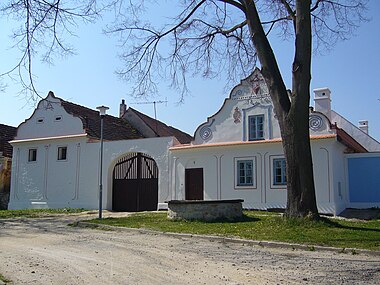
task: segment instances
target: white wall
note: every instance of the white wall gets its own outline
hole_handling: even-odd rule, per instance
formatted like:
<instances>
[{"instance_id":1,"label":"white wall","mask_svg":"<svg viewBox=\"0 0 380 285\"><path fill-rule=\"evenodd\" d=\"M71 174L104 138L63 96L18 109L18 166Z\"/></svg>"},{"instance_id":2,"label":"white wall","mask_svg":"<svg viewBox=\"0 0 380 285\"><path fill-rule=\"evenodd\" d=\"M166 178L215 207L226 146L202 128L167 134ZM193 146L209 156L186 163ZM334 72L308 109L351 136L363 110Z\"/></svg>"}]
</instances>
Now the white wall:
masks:
<instances>
[{"instance_id":1,"label":"white wall","mask_svg":"<svg viewBox=\"0 0 380 285\"><path fill-rule=\"evenodd\" d=\"M281 142L269 143L257 143L225 146L176 148L172 148L171 163L175 174L172 179L172 199L185 199L185 168L204 168L204 200L219 199L244 199L243 207L248 208L260 209L275 208L285 208L287 195L286 186L273 186L272 159L279 157L284 157ZM335 160L344 161L339 157L332 155L337 144L335 137L326 139L312 140L312 149L317 200L320 212L336 214L336 209L334 204L336 200L337 182L341 177L334 177L332 173L340 165ZM236 187L236 159L253 159L255 163L255 182L253 187ZM343 167L340 171L344 174Z\"/></svg>"},{"instance_id":2,"label":"white wall","mask_svg":"<svg viewBox=\"0 0 380 285\"><path fill-rule=\"evenodd\" d=\"M58 208L63 207L81 207L85 208L92 204L94 199L92 199L90 194L88 198L79 196L82 182L78 175L87 167L80 164L86 160L83 149L86 144L86 138L66 138L62 139L35 141L24 141L13 143L13 148L14 162L12 165L12 176L10 202L9 207L15 209L34 207ZM58 160L58 147L67 146L67 160ZM37 160L32 162L28 162L28 152L30 148L37 149Z\"/></svg>"},{"instance_id":3,"label":"white wall","mask_svg":"<svg viewBox=\"0 0 380 285\"><path fill-rule=\"evenodd\" d=\"M57 139L27 142L23 141L13 143L14 149L14 163L12 167L12 177L10 209L35 208L60 208L64 207L94 209L98 209L99 189L100 142L87 142L86 138L66 138L64 139ZM104 142L103 175L103 204L105 209L112 209L112 173L117 160L130 152L141 152L149 155L156 161L159 171L159 203L164 203L169 197L168 149L173 143L173 137L159 138ZM67 161L57 161L57 150L58 146L68 146ZM37 148L37 162L28 162L28 148Z\"/></svg>"}]
</instances>

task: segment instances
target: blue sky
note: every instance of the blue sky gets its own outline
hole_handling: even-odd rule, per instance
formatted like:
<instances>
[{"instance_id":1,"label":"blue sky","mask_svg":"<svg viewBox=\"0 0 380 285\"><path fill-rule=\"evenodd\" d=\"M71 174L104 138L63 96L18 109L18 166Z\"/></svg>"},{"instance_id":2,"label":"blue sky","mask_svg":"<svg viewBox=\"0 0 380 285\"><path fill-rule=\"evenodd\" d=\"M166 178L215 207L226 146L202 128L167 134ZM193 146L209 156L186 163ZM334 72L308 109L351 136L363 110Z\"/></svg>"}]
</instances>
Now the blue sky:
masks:
<instances>
[{"instance_id":1,"label":"blue sky","mask_svg":"<svg viewBox=\"0 0 380 285\"><path fill-rule=\"evenodd\" d=\"M200 78L189 79L190 95L185 98L184 104L178 105L179 95L162 84L160 88L159 96L138 100L129 96L130 85L118 79L114 72L121 65L117 55L119 51L116 45L116 39L102 35L103 22L95 25L87 25L79 26L75 37L68 40L76 49L76 55L62 59L57 59L51 66L34 61L34 70L37 88L44 97L51 90L59 97L94 109L101 104L110 107L109 114L117 116L121 99L125 99L127 104L150 116L154 116L153 104L139 105L134 103L149 101L168 100L167 104L157 104L157 119L192 134L200 124L219 110L225 98L229 96L229 90L225 90L225 84L220 80L208 80ZM355 36L348 41L340 42L329 52L313 57L312 77L311 88L329 87L332 93L332 108L356 125L359 120L369 120L369 131L371 136L380 141L380 92L377 84L380 79L379 67L380 63L380 1L370 0L368 15L372 21L362 24ZM16 126L31 116L35 106L19 94L21 87L10 80L6 80L7 86L5 92L0 92L0 123ZM12 23L8 23L5 19L0 19L0 74L16 63L20 55L15 49L10 49L12 43L8 36L12 30ZM273 46L287 86L291 89L291 76L290 69L293 57L292 42L273 41Z\"/></svg>"}]
</instances>

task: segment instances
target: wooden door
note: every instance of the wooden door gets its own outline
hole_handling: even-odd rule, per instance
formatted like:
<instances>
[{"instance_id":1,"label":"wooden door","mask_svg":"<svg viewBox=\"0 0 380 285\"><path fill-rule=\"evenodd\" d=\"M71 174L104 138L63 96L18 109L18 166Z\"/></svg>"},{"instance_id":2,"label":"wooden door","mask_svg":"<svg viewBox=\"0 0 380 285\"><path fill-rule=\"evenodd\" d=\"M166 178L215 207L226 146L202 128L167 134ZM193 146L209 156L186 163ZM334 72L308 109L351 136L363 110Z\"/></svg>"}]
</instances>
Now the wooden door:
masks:
<instances>
[{"instance_id":1,"label":"wooden door","mask_svg":"<svg viewBox=\"0 0 380 285\"><path fill-rule=\"evenodd\" d=\"M204 199L203 178L203 168L194 168L192 169L186 169L185 172L185 199L188 200L202 200Z\"/></svg>"}]
</instances>

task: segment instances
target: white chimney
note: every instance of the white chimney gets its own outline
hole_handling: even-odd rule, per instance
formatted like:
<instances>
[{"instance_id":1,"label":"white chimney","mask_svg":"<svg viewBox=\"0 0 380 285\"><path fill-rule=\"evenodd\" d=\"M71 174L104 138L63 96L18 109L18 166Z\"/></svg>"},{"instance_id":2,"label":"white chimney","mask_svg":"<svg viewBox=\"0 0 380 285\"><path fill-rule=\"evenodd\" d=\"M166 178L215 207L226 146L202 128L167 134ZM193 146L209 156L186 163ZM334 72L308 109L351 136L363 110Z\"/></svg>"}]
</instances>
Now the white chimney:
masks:
<instances>
[{"instance_id":1,"label":"white chimney","mask_svg":"<svg viewBox=\"0 0 380 285\"><path fill-rule=\"evenodd\" d=\"M314 109L315 111L320 112L324 114L328 117L329 120L331 120L331 91L327 88L319 88L313 90L314 94Z\"/></svg>"},{"instance_id":2,"label":"white chimney","mask_svg":"<svg viewBox=\"0 0 380 285\"><path fill-rule=\"evenodd\" d=\"M358 126L358 128L367 134L368 134L368 121L366 120L360 120Z\"/></svg>"},{"instance_id":3,"label":"white chimney","mask_svg":"<svg viewBox=\"0 0 380 285\"><path fill-rule=\"evenodd\" d=\"M119 112L119 117L122 118L126 111L127 107L125 103L125 101L123 98L122 101L120 105Z\"/></svg>"}]
</instances>

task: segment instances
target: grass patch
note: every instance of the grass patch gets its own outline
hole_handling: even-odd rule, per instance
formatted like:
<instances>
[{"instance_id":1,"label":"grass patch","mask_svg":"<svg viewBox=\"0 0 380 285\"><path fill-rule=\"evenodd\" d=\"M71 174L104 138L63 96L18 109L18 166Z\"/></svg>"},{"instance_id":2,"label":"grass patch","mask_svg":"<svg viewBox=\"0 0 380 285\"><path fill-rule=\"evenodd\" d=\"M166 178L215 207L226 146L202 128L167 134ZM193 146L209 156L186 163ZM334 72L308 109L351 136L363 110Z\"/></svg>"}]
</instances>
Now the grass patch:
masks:
<instances>
[{"instance_id":1,"label":"grass patch","mask_svg":"<svg viewBox=\"0 0 380 285\"><path fill-rule=\"evenodd\" d=\"M219 221L215 222L187 221L175 221L167 220L167 212L141 213L137 213L127 217L119 218L108 218L100 220L96 219L89 222L122 227L151 229L166 232L170 232L237 237L246 239L257 240L278 241L311 245L331 246L342 248L356 248L374 250L380 250L380 220L362 221L352 221L329 218L324 218L319 221L312 221L305 219L288 219L282 218L279 214L255 211L245 211L244 216L241 220L234 222Z\"/></svg>"},{"instance_id":2,"label":"grass patch","mask_svg":"<svg viewBox=\"0 0 380 285\"><path fill-rule=\"evenodd\" d=\"M57 214L64 214L79 213L87 210L83 209L63 208L62 208L60 209L36 209L14 210L0 210L0 219L3 218L17 218L21 217L26 218L31 218L42 217Z\"/></svg>"}]
</instances>

